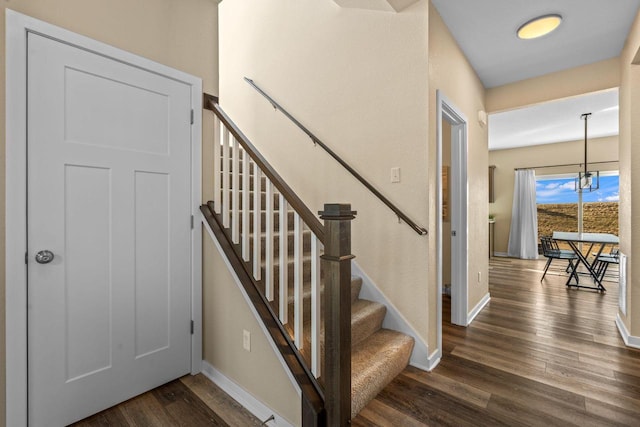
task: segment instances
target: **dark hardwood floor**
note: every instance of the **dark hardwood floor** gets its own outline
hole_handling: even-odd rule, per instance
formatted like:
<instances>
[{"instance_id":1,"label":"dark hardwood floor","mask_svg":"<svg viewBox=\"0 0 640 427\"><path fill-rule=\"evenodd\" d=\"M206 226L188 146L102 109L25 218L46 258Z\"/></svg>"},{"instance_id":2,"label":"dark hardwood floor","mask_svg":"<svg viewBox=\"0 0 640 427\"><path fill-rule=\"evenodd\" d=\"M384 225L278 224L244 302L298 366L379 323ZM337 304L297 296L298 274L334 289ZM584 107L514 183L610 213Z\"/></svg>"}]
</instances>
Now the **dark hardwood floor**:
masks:
<instances>
[{"instance_id":1,"label":"dark hardwood floor","mask_svg":"<svg viewBox=\"0 0 640 427\"><path fill-rule=\"evenodd\" d=\"M566 277L550 271L542 284L539 280L545 261L526 261L495 257L490 263L490 302L468 328L453 326L446 320L443 325L443 359L431 374L409 367L352 421L353 426L420 426L424 425L479 426L570 426L640 426L640 351L625 347L614 324L618 303L617 283L606 282L607 292L602 294L586 290L565 289ZM443 319L450 318L450 301L445 301Z\"/></svg>"},{"instance_id":2,"label":"dark hardwood floor","mask_svg":"<svg viewBox=\"0 0 640 427\"><path fill-rule=\"evenodd\" d=\"M72 427L101 427L105 426L130 427L167 427L182 426L187 427L210 426L260 426L261 422L205 377L201 374L194 376L187 376L171 382L79 422Z\"/></svg>"},{"instance_id":3,"label":"dark hardwood floor","mask_svg":"<svg viewBox=\"0 0 640 427\"><path fill-rule=\"evenodd\" d=\"M606 282L607 292L602 294L586 290L565 289L562 269L548 273L543 284L539 281L545 261L525 261L496 257L490 261L490 302L468 328L450 325L450 301L445 299L443 318L443 359L431 374L409 367L386 388L351 423L355 426L546 426L640 426L640 350L625 348L614 323L618 303L617 283ZM261 423L202 375L185 377L80 422L76 426L203 426L208 425L257 426Z\"/></svg>"}]
</instances>

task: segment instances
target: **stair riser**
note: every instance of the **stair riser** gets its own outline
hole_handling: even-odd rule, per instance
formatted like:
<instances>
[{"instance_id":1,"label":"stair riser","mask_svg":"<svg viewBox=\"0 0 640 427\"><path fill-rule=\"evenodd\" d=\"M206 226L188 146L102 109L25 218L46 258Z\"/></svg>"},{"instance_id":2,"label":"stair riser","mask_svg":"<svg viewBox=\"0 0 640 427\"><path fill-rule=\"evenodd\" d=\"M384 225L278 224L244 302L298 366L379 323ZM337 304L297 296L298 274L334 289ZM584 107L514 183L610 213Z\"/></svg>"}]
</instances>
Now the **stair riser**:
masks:
<instances>
[{"instance_id":1,"label":"stair riser","mask_svg":"<svg viewBox=\"0 0 640 427\"><path fill-rule=\"evenodd\" d=\"M409 361L413 347L413 339L395 332L396 337L403 336L399 339L389 336L390 331L380 330L359 344L353 347L352 360L352 418L356 416L380 391L405 369ZM384 342L384 346L380 346L380 342Z\"/></svg>"},{"instance_id":2,"label":"stair riser","mask_svg":"<svg viewBox=\"0 0 640 427\"><path fill-rule=\"evenodd\" d=\"M290 231L287 236L287 253L290 258L292 258L294 253L294 247L295 235ZM303 253L310 256L311 244L311 233L307 231L308 232L304 232L303 245ZM279 255L280 235L276 233L273 237L274 259L278 259ZM265 234L261 238L260 250L261 248L261 259L264 259L266 252L266 243L267 239ZM251 254L253 254L254 241L252 236L250 236L250 246Z\"/></svg>"},{"instance_id":3,"label":"stair riser","mask_svg":"<svg viewBox=\"0 0 640 427\"><path fill-rule=\"evenodd\" d=\"M290 210L287 214L287 227L289 231L294 231L294 211ZM279 225L280 215L279 211L275 210L272 216L272 220L274 225L274 231L279 231ZM261 232L265 232L266 228L266 212L261 210ZM254 215L253 211L249 211L249 229L253 231L253 225ZM243 230L242 223L242 211L239 211L239 215L240 219L239 223L241 232Z\"/></svg>"},{"instance_id":4,"label":"stair riser","mask_svg":"<svg viewBox=\"0 0 640 427\"><path fill-rule=\"evenodd\" d=\"M303 270L303 279L305 286L310 286L311 262L310 260L306 260L302 262ZM289 279L293 279L294 275L294 262L290 260L287 265L288 275ZM273 276L276 283L279 281L279 276L280 268L279 263L275 263L273 270Z\"/></svg>"},{"instance_id":5,"label":"stair riser","mask_svg":"<svg viewBox=\"0 0 640 427\"><path fill-rule=\"evenodd\" d=\"M254 192L250 190L249 195L249 206L250 210L255 210L254 199ZM266 193L262 192L260 198L260 207L262 211L266 206ZM243 191L238 189L238 198L239 208L241 211L244 207L242 197ZM273 207L276 211L279 207L279 197L274 196L273 201ZM229 190L229 198L230 210L232 206L231 202L233 195L232 190ZM223 200L224 193L221 191L221 200Z\"/></svg>"},{"instance_id":6,"label":"stair riser","mask_svg":"<svg viewBox=\"0 0 640 427\"><path fill-rule=\"evenodd\" d=\"M266 191L266 176L261 176L260 191ZM253 173L250 173L249 186L250 190L254 190L254 185L255 181L253 178ZM240 172L238 176L238 182L239 188L243 188L243 173ZM232 182L232 174L233 173L229 172L229 186ZM220 182L222 182L224 178L224 174L222 171L220 174ZM277 190L274 185L274 192L277 192Z\"/></svg>"},{"instance_id":7,"label":"stair riser","mask_svg":"<svg viewBox=\"0 0 640 427\"><path fill-rule=\"evenodd\" d=\"M230 153L228 160L228 167L227 171L229 172L233 171L233 160L231 159L232 153ZM238 172L241 173L243 172L243 163L242 156L239 157L238 166ZM249 170L250 175L253 175L253 163L250 159ZM222 158L220 158L220 171L222 171L222 168L224 164L224 162Z\"/></svg>"},{"instance_id":8,"label":"stair riser","mask_svg":"<svg viewBox=\"0 0 640 427\"><path fill-rule=\"evenodd\" d=\"M351 282L351 288L352 304L357 300L359 292L361 288L361 281L357 280L360 278L353 278ZM303 285L305 301L310 297L310 284L307 280ZM293 296L293 288L294 284L292 275L291 277L290 275L288 284L289 290L289 294ZM323 284L321 282L321 295L323 294L324 288ZM279 282L279 275L276 281L276 290ZM264 274L264 268L263 271ZM293 301L290 302L293 303Z\"/></svg>"},{"instance_id":9,"label":"stair riser","mask_svg":"<svg viewBox=\"0 0 640 427\"><path fill-rule=\"evenodd\" d=\"M380 329L381 329L384 318L386 314L386 306L380 306L374 311L367 313L367 316L356 318L358 319L352 318L351 329L351 339L352 347L356 345Z\"/></svg>"}]
</instances>

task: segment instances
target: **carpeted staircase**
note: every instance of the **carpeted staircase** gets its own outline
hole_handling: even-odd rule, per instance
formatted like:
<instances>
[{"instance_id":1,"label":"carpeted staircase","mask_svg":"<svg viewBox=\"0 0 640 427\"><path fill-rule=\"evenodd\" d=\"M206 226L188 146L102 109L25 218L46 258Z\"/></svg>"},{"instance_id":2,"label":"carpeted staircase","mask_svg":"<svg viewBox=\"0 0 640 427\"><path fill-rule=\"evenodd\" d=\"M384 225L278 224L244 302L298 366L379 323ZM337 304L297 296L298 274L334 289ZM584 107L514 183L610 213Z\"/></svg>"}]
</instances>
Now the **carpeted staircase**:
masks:
<instances>
[{"instance_id":1,"label":"carpeted staircase","mask_svg":"<svg viewBox=\"0 0 640 427\"><path fill-rule=\"evenodd\" d=\"M352 395L352 409L351 413L353 417L407 366L414 344L413 338L399 332L381 328L386 314L386 308L383 304L358 298L362 287L362 278L353 276L351 280L351 295ZM254 205L254 168L250 166L250 194L249 207L242 206L242 189L239 195L239 216L247 207L249 212L251 258L250 263L259 262L262 267L261 280L257 282L260 292L265 293L265 279L267 274L272 274L274 280L273 299L269 302L274 312L279 314L279 303L280 293L278 288L280 263L279 242L280 238L279 227L280 210L278 192L274 187L273 200L267 200L266 179L262 176L260 187L261 207L261 255L259 260L253 259L254 216L256 212ZM303 302L305 316L303 326L304 340L300 352L306 360L307 365L311 367L310 346L310 321L309 317L311 302L311 232L305 229L303 233L303 257L304 297ZM294 310L294 262L293 258L294 246L294 212L290 210L287 214L288 231L286 235L288 242L287 266L288 274L288 316L284 327L293 340ZM267 273L265 257L267 203L273 205L274 249L274 267L271 273ZM239 171L238 182L242 183L242 162L238 162ZM321 340L321 355L324 354L323 342L324 332L322 327L320 332ZM231 230L226 227L225 232L231 235ZM220 173L232 175L232 171ZM322 384L322 374L318 381ZM240 233L244 232L240 224Z\"/></svg>"}]
</instances>

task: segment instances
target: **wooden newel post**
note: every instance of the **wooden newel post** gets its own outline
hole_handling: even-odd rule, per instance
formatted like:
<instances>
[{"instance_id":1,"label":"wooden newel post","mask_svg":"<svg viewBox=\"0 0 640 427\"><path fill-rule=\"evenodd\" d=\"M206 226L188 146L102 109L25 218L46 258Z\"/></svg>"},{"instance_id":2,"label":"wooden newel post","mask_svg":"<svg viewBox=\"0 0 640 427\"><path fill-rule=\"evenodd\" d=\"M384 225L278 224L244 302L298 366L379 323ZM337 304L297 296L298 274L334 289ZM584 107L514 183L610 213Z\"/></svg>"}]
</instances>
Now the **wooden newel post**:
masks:
<instances>
[{"instance_id":1,"label":"wooden newel post","mask_svg":"<svg viewBox=\"0 0 640 427\"><path fill-rule=\"evenodd\" d=\"M324 211L319 212L320 218L324 220L325 230L324 255L321 256L321 264L324 277L324 314L325 336L324 366L325 404L327 412L327 425L331 427L349 425L351 415L351 268L351 261L354 257L351 253L351 221L355 218L356 212L351 210L351 204L324 204Z\"/></svg>"}]
</instances>

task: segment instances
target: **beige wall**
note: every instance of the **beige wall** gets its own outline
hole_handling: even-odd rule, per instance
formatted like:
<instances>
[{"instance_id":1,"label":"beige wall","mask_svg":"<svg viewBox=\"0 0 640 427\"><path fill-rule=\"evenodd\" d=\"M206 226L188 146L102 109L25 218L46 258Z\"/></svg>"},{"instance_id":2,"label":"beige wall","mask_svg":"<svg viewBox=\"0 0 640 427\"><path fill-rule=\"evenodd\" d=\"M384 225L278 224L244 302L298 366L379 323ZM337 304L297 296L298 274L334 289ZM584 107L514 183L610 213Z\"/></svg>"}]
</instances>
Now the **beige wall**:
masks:
<instances>
[{"instance_id":1,"label":"beige wall","mask_svg":"<svg viewBox=\"0 0 640 427\"><path fill-rule=\"evenodd\" d=\"M394 214L281 114L275 112L269 103L242 80L244 76L250 77L414 220L425 227L428 223L427 90L427 29L428 3L423 0L398 13L341 8L331 1L303 0L272 0L259 2L221 2L220 7L220 79L222 107L313 211L321 210L324 203L349 202L358 213L352 224L353 242L352 249L358 263L426 341L428 335L427 300L428 243L431 237L418 235L405 224L399 224ZM401 167L401 183L391 184L389 172L392 167Z\"/></svg>"},{"instance_id":2,"label":"beige wall","mask_svg":"<svg viewBox=\"0 0 640 427\"><path fill-rule=\"evenodd\" d=\"M469 276L468 291L468 307L470 312L488 291L488 258L486 249L488 242L488 138L487 129L480 126L477 119L479 110L485 110L485 90L475 72L454 40L435 8L431 7L429 13L429 103L432 107L429 112L429 157L435 160L436 152L436 90L441 90L444 94L467 118L468 134L468 240L469 244L468 259ZM435 230L436 213L435 197L430 197L429 203L430 215L429 229ZM435 324L436 320L435 305L436 291L435 287L430 287L430 301L434 301L430 308L430 323ZM437 170L430 168L429 175L429 189L431 194L435 194L435 182ZM435 266L435 240L432 236L430 240L430 266ZM429 283L436 283L435 268L429 268ZM477 250L478 242L482 242L482 250ZM481 282L476 279L481 272ZM436 332L432 329L430 337Z\"/></svg>"},{"instance_id":3,"label":"beige wall","mask_svg":"<svg viewBox=\"0 0 640 427\"><path fill-rule=\"evenodd\" d=\"M8 8L120 48L202 78L204 90L214 94L218 93L217 16L217 2L212 0L61 0L54 2L50 0L3 0L0 21L0 47L3 65L5 61L5 21L4 10ZM3 243L0 247L0 274L1 278L0 293L0 318L4 320L4 262L5 258L4 249L4 220L5 186L4 179L0 187L0 239ZM4 155L5 151L5 65L0 68L0 89L2 101L0 105L0 176L4 177L5 171ZM0 329L0 420L0 425L5 423L5 368L4 336L5 326L3 320Z\"/></svg>"},{"instance_id":4,"label":"beige wall","mask_svg":"<svg viewBox=\"0 0 640 427\"><path fill-rule=\"evenodd\" d=\"M208 261L204 267L203 278L205 285L203 291L203 302L204 306L203 319L206 328L203 339L203 358L255 397L294 425L299 425L301 421L301 400L280 362L247 304L219 252L210 238L206 236L203 241L203 255ZM247 352L243 348L243 329L251 333L251 351Z\"/></svg>"},{"instance_id":5,"label":"beige wall","mask_svg":"<svg viewBox=\"0 0 640 427\"><path fill-rule=\"evenodd\" d=\"M487 112L492 113L509 110L552 100L561 99L592 92L618 87L620 83L620 61L618 57L594 63L569 69L489 89L486 93L486 102Z\"/></svg>"},{"instance_id":6,"label":"beige wall","mask_svg":"<svg viewBox=\"0 0 640 427\"><path fill-rule=\"evenodd\" d=\"M619 218L620 228L620 251L628 256L627 285L627 300L626 315L619 314L632 336L640 337L640 312L637 308L640 303L640 275L635 277L634 272L640 261L633 258L633 253L640 253L640 226L640 179L633 169L632 165L637 165L640 160L640 148L636 145L640 136L640 123L637 119L640 114L640 67L637 60L640 43L640 15L637 15L620 57L621 71L620 100L620 210Z\"/></svg>"},{"instance_id":7,"label":"beige wall","mask_svg":"<svg viewBox=\"0 0 640 427\"><path fill-rule=\"evenodd\" d=\"M584 147L584 140L575 141L501 150L489 151L489 162L496 166L495 173L495 203L489 204L489 212L495 215L495 252L504 254L507 252L513 199L514 180L515 176L514 168L524 168L534 166L546 166L562 164L568 164L580 162ZM618 137L613 137L589 139L589 162L618 160ZM578 166L568 167L546 168L536 169L536 175L552 175L572 173L576 173L580 170ZM618 163L610 163L597 166L599 171L618 170Z\"/></svg>"}]
</instances>

